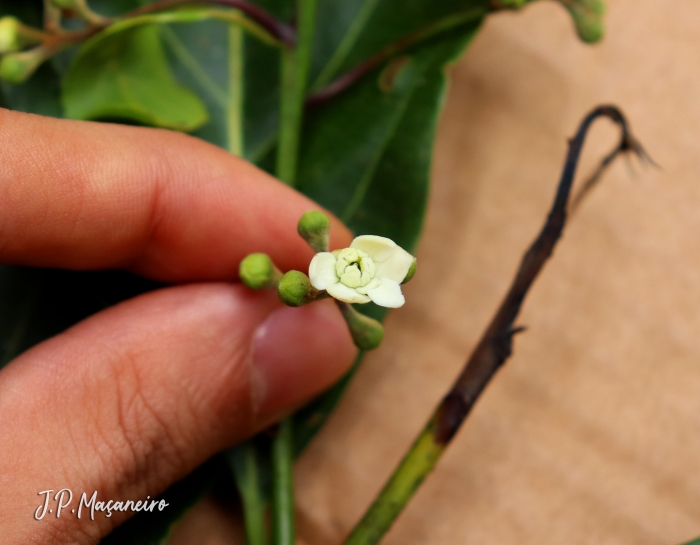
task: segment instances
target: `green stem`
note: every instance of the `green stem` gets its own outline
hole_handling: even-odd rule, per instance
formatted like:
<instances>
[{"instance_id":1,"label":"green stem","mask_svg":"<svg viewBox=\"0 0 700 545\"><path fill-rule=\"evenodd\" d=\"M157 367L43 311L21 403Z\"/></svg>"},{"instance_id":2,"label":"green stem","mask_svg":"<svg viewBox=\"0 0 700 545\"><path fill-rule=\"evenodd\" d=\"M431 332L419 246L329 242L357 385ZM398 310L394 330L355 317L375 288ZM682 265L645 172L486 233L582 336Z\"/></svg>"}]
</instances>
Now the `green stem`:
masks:
<instances>
[{"instance_id":1,"label":"green stem","mask_svg":"<svg viewBox=\"0 0 700 545\"><path fill-rule=\"evenodd\" d=\"M277 177L292 187L295 187L298 158L298 154L305 98L310 65L315 21L317 0L299 0L297 18L298 22L297 39L297 45L296 49L284 48L281 61L281 90L280 123L277 157Z\"/></svg>"},{"instance_id":2,"label":"green stem","mask_svg":"<svg viewBox=\"0 0 700 545\"><path fill-rule=\"evenodd\" d=\"M280 422L277 434L273 440L272 451L273 487L272 512L273 545L295 545L295 531L293 485L293 434L291 418L287 418Z\"/></svg>"},{"instance_id":3,"label":"green stem","mask_svg":"<svg viewBox=\"0 0 700 545\"><path fill-rule=\"evenodd\" d=\"M344 543L344 545L372 545L378 543L391 526L427 475L431 472L445 448L445 444L437 439L437 420L434 416L423 430L372 505Z\"/></svg>"},{"instance_id":4,"label":"green stem","mask_svg":"<svg viewBox=\"0 0 700 545\"><path fill-rule=\"evenodd\" d=\"M243 505L245 528L247 539L247 545L267 545L267 536L265 520L265 509L266 505L262 490L259 471L259 459L257 450L252 440L235 447L229 451L229 462L234 474L237 486L240 492Z\"/></svg>"},{"instance_id":5,"label":"green stem","mask_svg":"<svg viewBox=\"0 0 700 545\"><path fill-rule=\"evenodd\" d=\"M238 156L243 156L244 150L243 128L244 84L243 56L244 40L243 30L237 26L230 26L229 31L229 94L227 108L228 147L230 152Z\"/></svg>"},{"instance_id":6,"label":"green stem","mask_svg":"<svg viewBox=\"0 0 700 545\"><path fill-rule=\"evenodd\" d=\"M217 20L239 26L268 45L277 46L282 44L264 28L238 11L212 8L194 8L190 9L141 15L120 20L104 29L101 34L119 32L135 26L146 24L194 23L210 20Z\"/></svg>"}]
</instances>

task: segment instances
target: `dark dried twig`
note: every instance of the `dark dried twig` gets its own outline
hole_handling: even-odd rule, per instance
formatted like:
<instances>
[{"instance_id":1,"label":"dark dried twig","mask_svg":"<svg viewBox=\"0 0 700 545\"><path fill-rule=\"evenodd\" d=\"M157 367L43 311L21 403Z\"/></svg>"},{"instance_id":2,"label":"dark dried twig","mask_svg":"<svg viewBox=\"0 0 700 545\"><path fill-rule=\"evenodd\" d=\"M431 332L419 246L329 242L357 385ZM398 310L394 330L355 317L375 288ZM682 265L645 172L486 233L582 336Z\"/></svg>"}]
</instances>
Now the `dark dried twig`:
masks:
<instances>
[{"instance_id":1,"label":"dark dried twig","mask_svg":"<svg viewBox=\"0 0 700 545\"><path fill-rule=\"evenodd\" d=\"M607 155L593 172L582 184L580 189L574 194L569 205L568 210L569 215L573 215L578 209L585 198L597 184L607 169L620 154L632 151L639 159L643 163L649 164L658 168L658 166L627 130L624 130L619 145Z\"/></svg>"},{"instance_id":2,"label":"dark dried twig","mask_svg":"<svg viewBox=\"0 0 700 545\"><path fill-rule=\"evenodd\" d=\"M460 375L375 501L347 539L344 545L366 545L378 543L415 492L422 481L433 468L444 450L454 436L487 385L512 352L512 338L523 329L514 325L526 295L551 254L565 227L569 197L585 137L593 121L600 117L607 117L622 128L622 140L613 152L607 156L594 176L596 180L619 153L630 151L646 161L648 157L641 146L632 135L623 114L614 106L601 106L592 111L582 122L575 136L569 142L569 148L561 178L553 204L543 228L523 258L510 289ZM595 181L580 193L578 200L590 190Z\"/></svg>"}]
</instances>

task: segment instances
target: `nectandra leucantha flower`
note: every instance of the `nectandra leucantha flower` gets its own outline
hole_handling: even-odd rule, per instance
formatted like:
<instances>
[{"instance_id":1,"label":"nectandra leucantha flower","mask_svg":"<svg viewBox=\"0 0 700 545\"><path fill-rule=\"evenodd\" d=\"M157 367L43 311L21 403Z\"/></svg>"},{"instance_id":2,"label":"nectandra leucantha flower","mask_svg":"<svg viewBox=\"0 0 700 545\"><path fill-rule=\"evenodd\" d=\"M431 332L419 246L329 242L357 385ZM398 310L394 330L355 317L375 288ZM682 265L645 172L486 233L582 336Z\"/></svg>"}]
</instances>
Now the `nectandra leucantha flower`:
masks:
<instances>
[{"instance_id":1,"label":"nectandra leucantha flower","mask_svg":"<svg viewBox=\"0 0 700 545\"><path fill-rule=\"evenodd\" d=\"M309 277L314 288L327 291L332 297L347 303L367 303L372 301L378 305L391 308L401 307L405 302L400 285L406 278L415 261L414 257L387 238L367 235L354 238L349 248L316 254L309 267Z\"/></svg>"}]
</instances>

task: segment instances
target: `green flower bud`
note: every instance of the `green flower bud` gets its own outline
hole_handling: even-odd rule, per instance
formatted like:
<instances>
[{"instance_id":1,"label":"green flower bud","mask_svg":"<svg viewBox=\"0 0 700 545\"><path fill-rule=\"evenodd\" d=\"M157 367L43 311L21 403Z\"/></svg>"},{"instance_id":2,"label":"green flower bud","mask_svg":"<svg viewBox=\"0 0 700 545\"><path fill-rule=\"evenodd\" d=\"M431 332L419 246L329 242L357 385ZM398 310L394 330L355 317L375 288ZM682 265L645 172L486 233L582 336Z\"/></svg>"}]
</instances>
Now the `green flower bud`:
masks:
<instances>
[{"instance_id":1,"label":"green flower bud","mask_svg":"<svg viewBox=\"0 0 700 545\"><path fill-rule=\"evenodd\" d=\"M311 247L317 253L328 251L330 231L330 220L327 215L319 211L309 211L304 214L299 221L297 229L299 234Z\"/></svg>"},{"instance_id":2,"label":"green flower bud","mask_svg":"<svg viewBox=\"0 0 700 545\"><path fill-rule=\"evenodd\" d=\"M19 51L29 46L40 44L42 42L43 32L23 25L17 18L10 16L0 18L0 54L10 53Z\"/></svg>"},{"instance_id":3,"label":"green flower bud","mask_svg":"<svg viewBox=\"0 0 700 545\"><path fill-rule=\"evenodd\" d=\"M416 272L417 266L417 261L418 260L414 259L404 279L401 283L401 284L405 284L409 282L414 276Z\"/></svg>"},{"instance_id":4,"label":"green flower bud","mask_svg":"<svg viewBox=\"0 0 700 545\"><path fill-rule=\"evenodd\" d=\"M278 284L278 293L280 300L288 306L299 307L316 299L315 295L319 292L311 286L311 282L307 275L301 272L292 270L284 274Z\"/></svg>"},{"instance_id":5,"label":"green flower bud","mask_svg":"<svg viewBox=\"0 0 700 545\"><path fill-rule=\"evenodd\" d=\"M27 80L46 59L47 57L45 50L41 47L32 50L18 53L10 53L2 57L0 61L0 78L10 83L19 84Z\"/></svg>"},{"instance_id":6,"label":"green flower bud","mask_svg":"<svg viewBox=\"0 0 700 545\"><path fill-rule=\"evenodd\" d=\"M358 312L350 305L344 302L336 301L347 324L355 345L362 350L371 350L379 347L384 337L384 330L382 325L377 321Z\"/></svg>"},{"instance_id":7,"label":"green flower bud","mask_svg":"<svg viewBox=\"0 0 700 545\"><path fill-rule=\"evenodd\" d=\"M572 17L578 34L581 40L587 43L593 43L598 41L602 38L604 33L603 16L605 12L605 5L603 0L560 0Z\"/></svg>"},{"instance_id":8,"label":"green flower bud","mask_svg":"<svg viewBox=\"0 0 700 545\"><path fill-rule=\"evenodd\" d=\"M263 253L255 253L247 256L241 263L239 269L239 275L244 284L249 287L256 290L276 287L282 276L281 272L277 269L269 256Z\"/></svg>"}]
</instances>

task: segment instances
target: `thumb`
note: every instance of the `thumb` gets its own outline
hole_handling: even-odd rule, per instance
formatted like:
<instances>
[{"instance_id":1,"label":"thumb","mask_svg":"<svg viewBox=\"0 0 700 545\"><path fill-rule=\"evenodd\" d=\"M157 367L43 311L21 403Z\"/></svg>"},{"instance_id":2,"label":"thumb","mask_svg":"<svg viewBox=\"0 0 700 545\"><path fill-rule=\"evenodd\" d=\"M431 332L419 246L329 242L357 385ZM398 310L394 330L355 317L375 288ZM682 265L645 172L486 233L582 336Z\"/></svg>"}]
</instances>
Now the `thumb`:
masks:
<instances>
[{"instance_id":1,"label":"thumb","mask_svg":"<svg viewBox=\"0 0 700 545\"><path fill-rule=\"evenodd\" d=\"M71 513L84 491L89 498L95 490L99 500L135 501L153 497L220 450L255 433L333 383L348 370L356 352L339 311L328 300L299 309L281 307L274 294L254 293L240 286L211 284L175 287L144 295L98 314L25 353L0 372L0 420L4 425L0 443L0 484L6 497L0 518L5 543L95 543L132 513L96 514L94 521ZM57 519L56 506L39 521L33 517L44 498L39 492L68 488L72 493L72 502Z\"/></svg>"}]
</instances>

